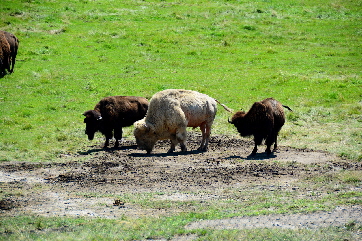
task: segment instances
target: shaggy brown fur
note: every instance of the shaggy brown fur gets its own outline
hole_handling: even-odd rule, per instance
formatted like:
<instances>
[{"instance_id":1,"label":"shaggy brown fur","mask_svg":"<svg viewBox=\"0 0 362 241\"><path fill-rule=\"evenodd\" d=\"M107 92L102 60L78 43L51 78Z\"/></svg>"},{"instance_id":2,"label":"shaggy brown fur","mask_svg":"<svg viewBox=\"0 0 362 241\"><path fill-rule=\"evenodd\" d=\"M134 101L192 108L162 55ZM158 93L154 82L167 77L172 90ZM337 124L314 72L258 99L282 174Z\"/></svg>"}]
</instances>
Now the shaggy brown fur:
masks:
<instances>
[{"instance_id":1,"label":"shaggy brown fur","mask_svg":"<svg viewBox=\"0 0 362 241\"><path fill-rule=\"evenodd\" d=\"M231 121L228 123L234 124L241 136L247 136L254 135L255 146L251 154L251 155L255 155L257 151L257 146L262 144L262 141L266 139L265 144L267 145L266 152L268 155L271 154L271 146L274 142L274 148L273 152L277 150L277 138L278 134L285 122L285 117L283 107L287 108L291 110L289 107L281 105L279 102L272 98L268 98L260 102L255 102L247 113L240 111L234 114Z\"/></svg>"},{"instance_id":2,"label":"shaggy brown fur","mask_svg":"<svg viewBox=\"0 0 362 241\"><path fill-rule=\"evenodd\" d=\"M10 46L8 42L4 33L0 32L0 75L5 75L7 69L10 73Z\"/></svg>"},{"instance_id":3,"label":"shaggy brown fur","mask_svg":"<svg viewBox=\"0 0 362 241\"><path fill-rule=\"evenodd\" d=\"M108 147L109 143L109 140L113 138L113 130L114 132L114 137L116 140L114 147L119 147L119 142L122 138L122 127L130 126L136 121L140 120L145 116L148 109L149 104L148 100L142 97L128 96L110 96L102 99L94 108L94 110L87 110L83 115L87 117L84 119L84 123L86 123L86 133L88 136L88 140L93 140L95 132L100 131L106 138L104 148Z\"/></svg>"},{"instance_id":4,"label":"shaggy brown fur","mask_svg":"<svg viewBox=\"0 0 362 241\"><path fill-rule=\"evenodd\" d=\"M11 69L9 69L9 71L11 74L13 71L14 67L18 50L19 42L18 38L13 34L5 31L0 31L1 34L2 32L5 36L10 47L10 53L9 68L11 64Z\"/></svg>"}]
</instances>

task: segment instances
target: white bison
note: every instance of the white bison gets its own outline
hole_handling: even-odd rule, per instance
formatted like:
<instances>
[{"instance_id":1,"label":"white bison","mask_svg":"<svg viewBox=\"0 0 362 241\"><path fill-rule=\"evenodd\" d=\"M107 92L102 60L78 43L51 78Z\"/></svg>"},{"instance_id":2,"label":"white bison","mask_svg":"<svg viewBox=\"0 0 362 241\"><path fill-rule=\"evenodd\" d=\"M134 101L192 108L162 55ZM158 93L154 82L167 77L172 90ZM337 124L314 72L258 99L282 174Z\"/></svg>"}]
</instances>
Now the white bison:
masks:
<instances>
[{"instance_id":1,"label":"white bison","mask_svg":"<svg viewBox=\"0 0 362 241\"><path fill-rule=\"evenodd\" d=\"M186 145L186 127L200 127L202 134L202 141L198 151L207 151L208 142L210 137L211 127L217 111L217 105L218 101L204 94L195 91L178 89L168 89L154 94L149 105L148 111L145 117L134 124L135 128L134 133L138 147L146 151L150 154L155 144L158 140L171 139L171 147L168 152L170 153L175 150L175 146L179 143L183 152L187 150ZM231 112L226 106L222 105L227 110Z\"/></svg>"}]
</instances>

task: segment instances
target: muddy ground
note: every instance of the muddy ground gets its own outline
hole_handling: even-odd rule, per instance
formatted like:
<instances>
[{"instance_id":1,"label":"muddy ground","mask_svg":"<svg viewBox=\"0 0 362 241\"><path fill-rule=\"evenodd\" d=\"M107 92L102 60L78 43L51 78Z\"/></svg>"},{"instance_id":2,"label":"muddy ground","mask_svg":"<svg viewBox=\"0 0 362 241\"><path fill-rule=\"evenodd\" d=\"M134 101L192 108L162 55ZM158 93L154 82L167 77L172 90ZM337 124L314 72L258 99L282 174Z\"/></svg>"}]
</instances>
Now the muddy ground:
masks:
<instances>
[{"instance_id":1,"label":"muddy ground","mask_svg":"<svg viewBox=\"0 0 362 241\"><path fill-rule=\"evenodd\" d=\"M170 215L187 210L187 205L165 209L156 209L141 207L136 204L116 199L117 195L144 193L161 193L154 196L157 200L165 200L186 201L191 200L204 201L230 198L225 190L235 189L244 190L248 188L263 188L267 191L294 189L293 184L306 177L341 170L362 170L362 163L342 159L329 153L281 146L278 152L270 156L263 153L265 146L261 146L257 155L253 157L248 156L254 147L252 142L238 137L220 136L213 136L210 142L208 152L196 152L201 136L195 133L189 136L188 151L184 153L176 152L172 154L166 154L169 147L168 141L161 141L157 143L152 155L146 155L144 151L137 149L134 140L124 140L120 148L101 149L101 141L88 149L73 155L62 155L62 161L46 163L26 163L16 162L0 164L0 185L3 193L8 193L0 202L0 216L7 216L23 214L31 214L45 216L65 216L76 217L80 216L108 218L155 216ZM239 228L272 227L294 228L303 227L311 228L331 225L340 226L352 221L362 223L362 206L340 207L330 212L321 212L305 215L274 215L213 221L192 223L184 228ZM79 161L84 156L91 158L86 161Z\"/></svg>"}]
</instances>

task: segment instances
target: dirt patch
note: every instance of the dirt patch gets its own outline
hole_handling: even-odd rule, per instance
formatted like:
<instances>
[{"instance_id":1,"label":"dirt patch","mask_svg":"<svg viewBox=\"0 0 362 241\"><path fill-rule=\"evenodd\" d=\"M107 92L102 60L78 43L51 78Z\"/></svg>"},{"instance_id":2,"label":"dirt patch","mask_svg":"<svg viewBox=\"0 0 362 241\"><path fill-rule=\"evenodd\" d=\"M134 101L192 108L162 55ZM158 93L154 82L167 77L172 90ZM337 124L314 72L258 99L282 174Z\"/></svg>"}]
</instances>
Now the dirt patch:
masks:
<instances>
[{"instance_id":1,"label":"dirt patch","mask_svg":"<svg viewBox=\"0 0 362 241\"><path fill-rule=\"evenodd\" d=\"M270 156L260 153L253 157L248 157L253 147L252 142L226 136L213 136L210 142L208 152L196 152L201 136L193 134L189 136L188 147L189 151L185 153L176 152L172 154L166 153L169 148L169 141L158 142L152 155L146 155L145 151L137 150L134 141L130 140L123 141L121 148L102 150L96 146L75 156L64 156L64 162L40 163L1 163L0 168L0 185L4 197L0 202L0 215L15 215L22 213L50 216L80 216L110 218L119 218L123 216L133 217L171 215L178 212L186 211L185 207L169 209L157 209L141 207L123 200L115 200L117 195L121 196L126 193L136 194L153 193L163 193L155 197L155 201L161 200L180 201L195 201L214 200L226 198L225 190L235 188L246 188L252 185L263 185L267 183L267 188L278 188L283 189L292 188L292 183L306 176L320 174L342 169L357 170L362 170L361 163L344 161L329 153L304 149L298 149L282 146L279 151ZM200 223L190 224L187 228L208 227L235 227L245 222L243 218L223 220L217 225L210 220L208 224ZM278 222L280 227L298 227L297 223L284 223L285 216L268 216L264 222L254 222L254 227L261 226L268 227L273 223L275 227ZM327 220L341 216L344 221L348 221L346 213L350 212L362 216L360 207L342 208L339 214L317 213L316 215L325 216ZM90 156L89 161L80 162L76 161L77 157L85 155ZM288 219L300 220L304 215L290 215ZM323 225L315 221L317 226ZM272 218L275 222L269 222Z\"/></svg>"}]
</instances>

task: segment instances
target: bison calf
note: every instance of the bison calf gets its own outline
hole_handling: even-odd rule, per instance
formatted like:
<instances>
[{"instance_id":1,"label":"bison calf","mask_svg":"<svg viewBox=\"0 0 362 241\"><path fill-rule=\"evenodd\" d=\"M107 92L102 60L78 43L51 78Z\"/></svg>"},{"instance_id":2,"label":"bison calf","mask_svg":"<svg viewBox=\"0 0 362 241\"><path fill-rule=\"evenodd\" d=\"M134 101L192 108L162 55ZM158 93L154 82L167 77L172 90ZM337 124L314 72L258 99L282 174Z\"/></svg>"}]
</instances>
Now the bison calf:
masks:
<instances>
[{"instance_id":1,"label":"bison calf","mask_svg":"<svg viewBox=\"0 0 362 241\"><path fill-rule=\"evenodd\" d=\"M241 136L248 136L253 135L255 144L254 148L251 155L255 155L257 151L257 146L262 144L262 141L265 140L265 144L267 145L266 152L269 156L271 153L271 146L274 142L274 148L273 152L277 150L277 138L278 134L285 122L285 117L283 107L287 108L292 111L288 106L285 106L276 100L272 98L268 98L260 102L255 102L247 113L243 111L236 112L233 116L231 122L229 119L229 123L234 124Z\"/></svg>"},{"instance_id":2,"label":"bison calf","mask_svg":"<svg viewBox=\"0 0 362 241\"><path fill-rule=\"evenodd\" d=\"M114 132L114 137L116 140L114 147L119 147L119 142L122 138L122 127L130 126L136 121L140 120L145 116L148 109L148 100L142 97L126 96L110 96L102 99L94 108L94 110L89 110L82 114L86 117L83 122L86 123L86 130L85 132L88 136L88 140L93 140L95 132L100 131L106 138L104 148L108 147L109 143L109 140L113 138L113 130Z\"/></svg>"}]
</instances>

